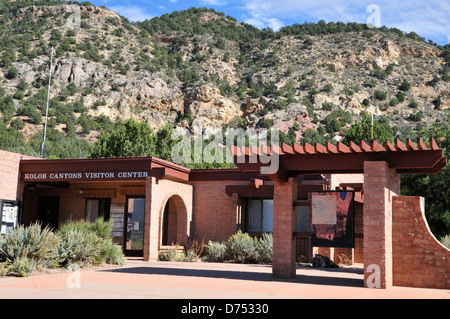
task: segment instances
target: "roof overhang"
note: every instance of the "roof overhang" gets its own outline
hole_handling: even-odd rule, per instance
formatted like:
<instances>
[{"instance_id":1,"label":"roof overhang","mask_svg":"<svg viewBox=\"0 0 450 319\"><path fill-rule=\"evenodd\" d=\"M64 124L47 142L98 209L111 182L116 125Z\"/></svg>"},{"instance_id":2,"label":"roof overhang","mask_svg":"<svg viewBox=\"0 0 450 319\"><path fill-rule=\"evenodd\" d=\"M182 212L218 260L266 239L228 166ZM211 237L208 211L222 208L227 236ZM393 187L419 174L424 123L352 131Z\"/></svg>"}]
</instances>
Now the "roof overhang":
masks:
<instances>
[{"instance_id":1,"label":"roof overhang","mask_svg":"<svg viewBox=\"0 0 450 319\"><path fill-rule=\"evenodd\" d=\"M264 164L259 159L263 156L278 160L278 172L268 175L275 180L284 180L289 176L294 176L300 174L331 174L364 173L364 161L384 161L388 163L390 168L396 169L398 174L436 174L447 165L447 158L443 157L443 152L438 146L434 139L431 137L428 148L419 137L416 144L408 139L405 146L398 138L393 144L387 140L383 146L374 140L370 145L361 140L359 145L352 142L347 146L339 141L336 146L328 142L325 146L317 143L313 145L306 143L289 145L282 143L281 147L274 145L270 147L265 146L257 147L232 147L231 151L234 157L234 163L242 171L262 172L262 168L268 165L266 159Z\"/></svg>"},{"instance_id":2,"label":"roof overhang","mask_svg":"<svg viewBox=\"0 0 450 319\"><path fill-rule=\"evenodd\" d=\"M153 157L133 157L129 158L107 158L85 159L65 159L61 160L45 159L24 159L20 161L21 181L27 183L37 183L86 182L90 181L94 182L105 181L143 181L148 177L154 177L158 179L166 179L178 181L188 181L189 177L190 169Z\"/></svg>"}]
</instances>

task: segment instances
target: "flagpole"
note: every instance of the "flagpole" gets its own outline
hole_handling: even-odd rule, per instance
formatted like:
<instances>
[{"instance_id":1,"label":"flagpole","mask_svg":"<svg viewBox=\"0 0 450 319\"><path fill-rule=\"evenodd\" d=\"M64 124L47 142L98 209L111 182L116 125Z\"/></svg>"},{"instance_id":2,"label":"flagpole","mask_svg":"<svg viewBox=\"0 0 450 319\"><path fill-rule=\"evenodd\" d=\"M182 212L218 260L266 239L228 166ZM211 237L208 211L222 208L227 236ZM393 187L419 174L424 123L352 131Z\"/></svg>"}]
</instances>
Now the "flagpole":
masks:
<instances>
[{"instance_id":1,"label":"flagpole","mask_svg":"<svg viewBox=\"0 0 450 319\"><path fill-rule=\"evenodd\" d=\"M45 121L43 138L40 153L40 158L44 158L45 156L45 146L47 127L48 112L49 106L50 91L51 83L52 70L53 56L53 48L52 46L51 57L51 61L49 74L48 91L47 102L46 106L46 110Z\"/></svg>"},{"instance_id":2,"label":"flagpole","mask_svg":"<svg viewBox=\"0 0 450 319\"><path fill-rule=\"evenodd\" d=\"M374 97L374 93L373 90L374 90L372 87L372 110L371 127L371 140L373 140L374 136L373 138L373 134L374 118L374 110L375 106L373 102Z\"/></svg>"}]
</instances>

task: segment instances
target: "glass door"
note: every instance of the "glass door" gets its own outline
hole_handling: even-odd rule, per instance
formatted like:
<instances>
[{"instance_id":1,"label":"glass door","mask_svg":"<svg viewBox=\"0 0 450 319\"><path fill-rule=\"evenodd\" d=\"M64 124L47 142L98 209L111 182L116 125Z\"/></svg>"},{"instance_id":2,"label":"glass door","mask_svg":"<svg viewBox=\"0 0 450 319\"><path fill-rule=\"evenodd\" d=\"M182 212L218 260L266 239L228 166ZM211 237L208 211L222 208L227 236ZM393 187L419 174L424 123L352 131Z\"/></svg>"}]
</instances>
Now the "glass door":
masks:
<instances>
[{"instance_id":1,"label":"glass door","mask_svg":"<svg viewBox=\"0 0 450 319\"><path fill-rule=\"evenodd\" d=\"M144 230L145 202L145 197L127 197L126 218L126 228L125 253L129 255L136 255L140 256L143 252Z\"/></svg>"}]
</instances>

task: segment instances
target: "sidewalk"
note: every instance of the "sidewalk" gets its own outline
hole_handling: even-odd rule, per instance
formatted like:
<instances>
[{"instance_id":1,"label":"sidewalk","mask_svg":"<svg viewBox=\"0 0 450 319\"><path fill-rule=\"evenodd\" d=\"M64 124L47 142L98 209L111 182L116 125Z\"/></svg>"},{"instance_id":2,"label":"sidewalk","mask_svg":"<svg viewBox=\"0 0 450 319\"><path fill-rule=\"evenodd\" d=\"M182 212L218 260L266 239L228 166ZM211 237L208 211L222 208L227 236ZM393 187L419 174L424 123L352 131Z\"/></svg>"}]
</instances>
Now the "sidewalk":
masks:
<instances>
[{"instance_id":1,"label":"sidewalk","mask_svg":"<svg viewBox=\"0 0 450 319\"><path fill-rule=\"evenodd\" d=\"M67 272L40 275L23 278L9 277L0 278L0 299L7 299L293 299L315 298L322 299L450 299L450 290L395 287L388 289L374 289L364 288L362 268L322 269L298 266L296 279L280 279L272 278L270 265L248 265L224 263L186 263L164 262L147 262L137 259L129 259L126 266L108 269L88 270L73 273Z\"/></svg>"}]
</instances>

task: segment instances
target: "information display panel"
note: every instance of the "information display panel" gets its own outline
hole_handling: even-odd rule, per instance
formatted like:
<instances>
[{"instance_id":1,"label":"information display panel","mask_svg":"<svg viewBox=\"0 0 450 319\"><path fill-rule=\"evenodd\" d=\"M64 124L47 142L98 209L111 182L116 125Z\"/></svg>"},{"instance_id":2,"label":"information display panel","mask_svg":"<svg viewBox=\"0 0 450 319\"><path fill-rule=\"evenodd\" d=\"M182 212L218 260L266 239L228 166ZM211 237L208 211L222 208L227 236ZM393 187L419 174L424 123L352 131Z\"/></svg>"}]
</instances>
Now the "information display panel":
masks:
<instances>
[{"instance_id":1,"label":"information display panel","mask_svg":"<svg viewBox=\"0 0 450 319\"><path fill-rule=\"evenodd\" d=\"M346 191L329 191L327 192L315 192L311 194L311 209L312 213L311 236L311 242L313 246L320 247L329 247L354 248L354 232L353 209L354 193Z\"/></svg>"},{"instance_id":2,"label":"information display panel","mask_svg":"<svg viewBox=\"0 0 450 319\"><path fill-rule=\"evenodd\" d=\"M20 204L18 201L0 200L0 209L1 213L0 222L1 220L0 229L0 233L5 234L16 227L17 227L19 220L19 216Z\"/></svg>"}]
</instances>

